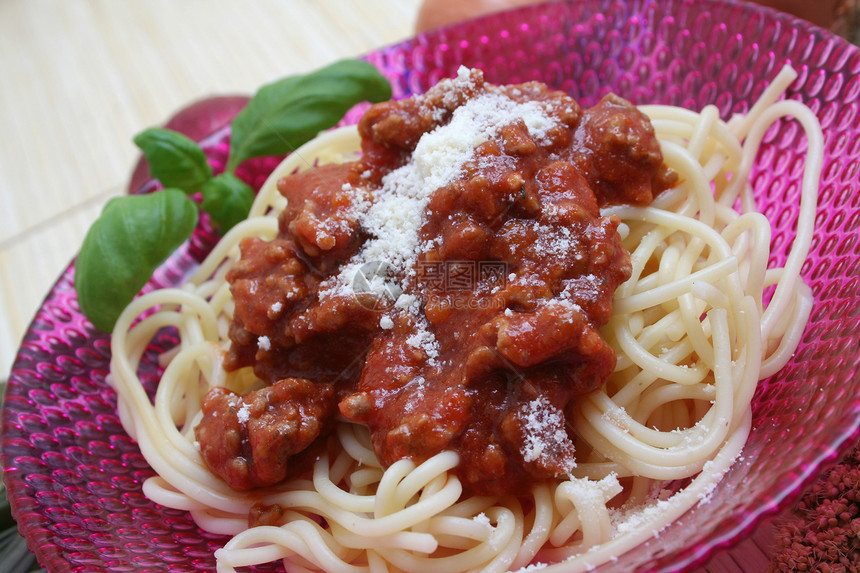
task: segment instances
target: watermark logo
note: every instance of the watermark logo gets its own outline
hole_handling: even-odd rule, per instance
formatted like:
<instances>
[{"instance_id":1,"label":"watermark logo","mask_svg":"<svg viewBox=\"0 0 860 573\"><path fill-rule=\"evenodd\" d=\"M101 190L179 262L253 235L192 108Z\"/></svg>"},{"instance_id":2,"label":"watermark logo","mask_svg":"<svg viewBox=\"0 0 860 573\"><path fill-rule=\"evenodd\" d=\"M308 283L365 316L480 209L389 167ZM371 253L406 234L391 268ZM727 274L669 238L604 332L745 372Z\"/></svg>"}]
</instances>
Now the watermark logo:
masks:
<instances>
[{"instance_id":1,"label":"watermark logo","mask_svg":"<svg viewBox=\"0 0 860 573\"><path fill-rule=\"evenodd\" d=\"M371 261L360 266L356 271L351 282L351 286L357 301L362 307L376 311L385 311L402 294L402 290L396 280L391 265L383 261Z\"/></svg>"},{"instance_id":2,"label":"watermark logo","mask_svg":"<svg viewBox=\"0 0 860 573\"><path fill-rule=\"evenodd\" d=\"M509 279L509 268L503 261L447 260L443 261L418 261L415 266L415 282L423 292L424 303L431 304L437 303L459 310L471 310L497 308L503 310L504 303L498 297L486 296L505 288ZM383 261L373 261L362 265L354 274L351 285L357 301L362 307L379 312L389 309L403 292L391 266ZM476 295L475 291L480 286L482 295Z\"/></svg>"},{"instance_id":3,"label":"watermark logo","mask_svg":"<svg viewBox=\"0 0 860 573\"><path fill-rule=\"evenodd\" d=\"M419 283L425 287L425 303L431 305L439 305L455 310L464 311L489 310L504 311L504 300L490 295L505 287L509 277L507 264L501 261L448 260L435 262L423 261L415 265ZM475 293L480 286L480 294Z\"/></svg>"},{"instance_id":4,"label":"watermark logo","mask_svg":"<svg viewBox=\"0 0 860 573\"><path fill-rule=\"evenodd\" d=\"M500 261L448 260L444 261L419 261L416 265L417 280L428 290L447 293L463 293L472 292L480 284L490 288L504 288L508 279L508 270L507 263Z\"/></svg>"}]
</instances>

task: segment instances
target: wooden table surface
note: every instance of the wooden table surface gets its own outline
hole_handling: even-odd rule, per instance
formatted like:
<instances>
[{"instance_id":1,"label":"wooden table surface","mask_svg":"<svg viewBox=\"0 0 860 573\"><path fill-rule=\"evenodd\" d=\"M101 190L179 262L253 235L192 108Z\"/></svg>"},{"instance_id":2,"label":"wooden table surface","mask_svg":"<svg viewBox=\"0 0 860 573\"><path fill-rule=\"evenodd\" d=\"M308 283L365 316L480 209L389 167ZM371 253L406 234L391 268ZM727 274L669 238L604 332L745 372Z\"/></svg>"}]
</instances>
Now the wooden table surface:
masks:
<instances>
[{"instance_id":1,"label":"wooden table surface","mask_svg":"<svg viewBox=\"0 0 860 573\"><path fill-rule=\"evenodd\" d=\"M250 2L199 0L1 0L0 9L0 318L0 381L8 375L20 339L51 285L76 253L87 230L109 198L123 193L138 154L131 137L146 127L164 122L174 111L195 100L215 94L253 93L260 85L286 75L310 70L340 58L356 56L412 36L420 0L257 0ZM741 571L737 561L744 561L747 571L763 571L767 564L766 547L773 536L765 526L742 548L743 558L721 553L703 570L711 573Z\"/></svg>"}]
</instances>

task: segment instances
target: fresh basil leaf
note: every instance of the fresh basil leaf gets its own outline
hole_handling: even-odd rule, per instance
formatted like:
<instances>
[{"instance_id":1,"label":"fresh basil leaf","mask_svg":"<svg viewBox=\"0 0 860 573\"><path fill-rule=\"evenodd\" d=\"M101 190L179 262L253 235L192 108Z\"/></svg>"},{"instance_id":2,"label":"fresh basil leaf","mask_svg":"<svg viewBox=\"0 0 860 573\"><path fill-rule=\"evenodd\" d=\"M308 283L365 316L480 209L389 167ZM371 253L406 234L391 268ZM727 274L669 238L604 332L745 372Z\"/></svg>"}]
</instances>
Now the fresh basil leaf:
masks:
<instances>
[{"instance_id":1,"label":"fresh basil leaf","mask_svg":"<svg viewBox=\"0 0 860 573\"><path fill-rule=\"evenodd\" d=\"M202 189L202 209L209 214L222 235L234 226L247 217L254 199L254 193L251 187L231 173L222 173L209 181Z\"/></svg>"},{"instance_id":2,"label":"fresh basil leaf","mask_svg":"<svg viewBox=\"0 0 860 573\"><path fill-rule=\"evenodd\" d=\"M335 125L352 106L363 101L377 102L391 99L391 87L387 80L371 63L355 60L343 60L306 75L289 77L262 87L234 119L231 125L231 145L226 171L232 171L244 160L256 157L287 154L314 137L320 132Z\"/></svg>"},{"instance_id":3,"label":"fresh basil leaf","mask_svg":"<svg viewBox=\"0 0 860 573\"><path fill-rule=\"evenodd\" d=\"M190 236L198 220L198 206L178 189L168 188L148 194L117 197L109 201L100 216L88 231L75 266L75 286L81 311L101 331L110 332L122 311L147 282L157 267Z\"/></svg>"},{"instance_id":4,"label":"fresh basil leaf","mask_svg":"<svg viewBox=\"0 0 860 573\"><path fill-rule=\"evenodd\" d=\"M191 195L200 192L205 183L212 178L212 170L203 151L193 140L178 132L162 128L150 128L133 137L134 142L143 152L148 162L151 175L165 187L175 187Z\"/></svg>"}]
</instances>

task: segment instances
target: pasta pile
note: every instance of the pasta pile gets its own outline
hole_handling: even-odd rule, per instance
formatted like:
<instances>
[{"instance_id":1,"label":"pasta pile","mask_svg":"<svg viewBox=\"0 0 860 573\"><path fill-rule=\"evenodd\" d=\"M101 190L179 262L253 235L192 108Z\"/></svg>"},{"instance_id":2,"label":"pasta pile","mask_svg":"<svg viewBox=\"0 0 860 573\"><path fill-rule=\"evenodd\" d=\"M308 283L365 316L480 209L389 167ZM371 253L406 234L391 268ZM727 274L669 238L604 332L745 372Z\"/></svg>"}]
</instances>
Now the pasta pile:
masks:
<instances>
[{"instance_id":1,"label":"pasta pile","mask_svg":"<svg viewBox=\"0 0 860 573\"><path fill-rule=\"evenodd\" d=\"M622 219L619 231L632 259L633 276L616 290L613 317L602 333L618 353L617 367L604 387L578 400L568 418L576 433L577 466L569 479L536 485L528 499L464 496L456 475L457 453L444 452L419 465L402 460L385 469L375 457L366 428L341 422L326 454L318 459L307 477L256 491L234 492L206 468L193 439L202 397L212 386L224 386L242 394L259 384L250 368L228 373L221 366L234 306L225 274L239 253L238 242L245 236L274 237L284 201L275 187L279 177L310 165L354 158L359 142L354 127L325 133L287 158L262 186L249 218L231 230L184 285L143 294L124 311L113 334L111 381L118 393L120 418L157 475L144 484L145 495L161 505L189 511L201 529L233 537L216 555L220 573L251 564L285 559L289 571L366 572L510 571L538 563L549 563L545 570L584 571L626 553L704 500L742 450L751 426L750 402L758 380L776 373L788 360L799 342L812 306L812 293L799 274L811 243L823 150L821 130L813 113L799 102L779 99L795 74L786 67L747 114L724 123L711 105L699 113L666 105L639 108L652 119L667 165L679 175L679 183L646 207L617 206L603 210ZM796 237L784 267L768 268L771 224L756 209L748 177L765 132L784 115L799 121L807 136L807 155ZM181 344L163 356L164 370L153 404L141 386L137 370L148 343L165 326L178 329ZM285 508L285 525L248 527L248 510L257 503ZM664 491L666 481L689 479L680 491Z\"/></svg>"}]
</instances>

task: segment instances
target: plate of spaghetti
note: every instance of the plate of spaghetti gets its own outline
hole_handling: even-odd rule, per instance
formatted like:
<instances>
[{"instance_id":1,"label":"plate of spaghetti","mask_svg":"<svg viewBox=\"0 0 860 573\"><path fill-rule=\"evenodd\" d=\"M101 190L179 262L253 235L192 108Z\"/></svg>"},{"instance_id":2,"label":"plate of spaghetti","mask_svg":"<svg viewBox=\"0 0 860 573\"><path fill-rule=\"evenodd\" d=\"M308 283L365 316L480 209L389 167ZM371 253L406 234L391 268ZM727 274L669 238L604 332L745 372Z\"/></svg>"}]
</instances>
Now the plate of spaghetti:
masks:
<instances>
[{"instance_id":1,"label":"plate of spaghetti","mask_svg":"<svg viewBox=\"0 0 860 573\"><path fill-rule=\"evenodd\" d=\"M249 216L218 237L204 220L120 315L110 335L98 332L81 313L74 289L74 262L55 285L26 336L10 377L3 413L3 476L22 533L47 570L416 572L427 571L688 571L794 500L806 484L856 442L860 428L860 193L858 127L860 51L821 29L761 7L728 2L594 0L527 7L432 32L365 56L392 83L393 99L352 110L342 122L285 157L247 161L235 173L257 191ZM225 169L230 132L226 126L199 142L215 172Z\"/></svg>"}]
</instances>

